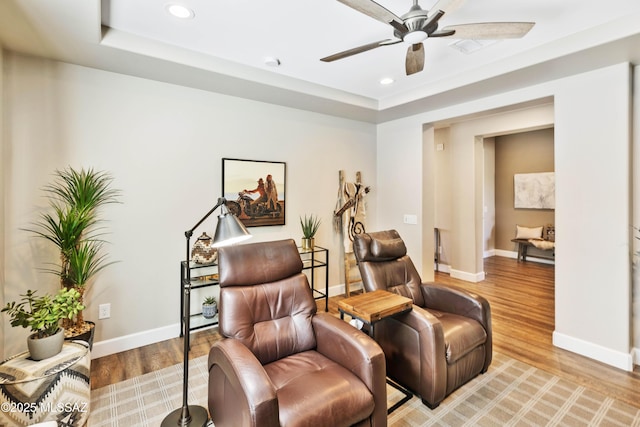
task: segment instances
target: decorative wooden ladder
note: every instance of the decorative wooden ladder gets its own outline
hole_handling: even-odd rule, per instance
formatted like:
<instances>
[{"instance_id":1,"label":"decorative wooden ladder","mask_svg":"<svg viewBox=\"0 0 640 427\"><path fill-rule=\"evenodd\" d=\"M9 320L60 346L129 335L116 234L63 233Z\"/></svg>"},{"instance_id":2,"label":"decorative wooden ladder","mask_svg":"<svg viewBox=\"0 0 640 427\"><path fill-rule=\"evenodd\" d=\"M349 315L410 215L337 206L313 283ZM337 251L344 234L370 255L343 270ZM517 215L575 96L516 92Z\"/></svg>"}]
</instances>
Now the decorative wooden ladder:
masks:
<instances>
[{"instance_id":1,"label":"decorative wooden ladder","mask_svg":"<svg viewBox=\"0 0 640 427\"><path fill-rule=\"evenodd\" d=\"M361 283L362 281L353 251L349 252L344 252L344 279L345 293L346 297L350 297L351 285L354 284ZM344 170L339 170L339 185L340 191L343 191L345 181ZM356 174L356 184L361 184L361 173L359 170ZM344 227L341 227L342 241L348 237L344 235Z\"/></svg>"}]
</instances>

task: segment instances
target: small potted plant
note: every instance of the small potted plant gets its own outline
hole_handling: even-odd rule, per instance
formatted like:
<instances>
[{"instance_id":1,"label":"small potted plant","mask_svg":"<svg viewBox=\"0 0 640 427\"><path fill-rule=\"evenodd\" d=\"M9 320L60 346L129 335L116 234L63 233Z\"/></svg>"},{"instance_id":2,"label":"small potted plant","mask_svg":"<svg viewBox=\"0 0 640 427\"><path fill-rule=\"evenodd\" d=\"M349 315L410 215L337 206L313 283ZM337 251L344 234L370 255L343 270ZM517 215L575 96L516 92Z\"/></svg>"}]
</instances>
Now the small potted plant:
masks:
<instances>
[{"instance_id":1,"label":"small potted plant","mask_svg":"<svg viewBox=\"0 0 640 427\"><path fill-rule=\"evenodd\" d=\"M218 311L217 302L215 297L211 296L207 296L203 301L202 308L202 313L205 318L210 319L215 317Z\"/></svg>"},{"instance_id":2,"label":"small potted plant","mask_svg":"<svg viewBox=\"0 0 640 427\"><path fill-rule=\"evenodd\" d=\"M36 296L36 291L28 290L22 297L20 302L10 302L1 310L10 316L10 324L14 327L19 326L31 329L32 334L27 338L27 344L32 360L42 360L54 356L61 351L64 339L64 330L59 324L62 319L72 319L85 308L79 301L80 294L76 289L62 289L53 297L47 294L40 296Z\"/></svg>"},{"instance_id":3,"label":"small potted plant","mask_svg":"<svg viewBox=\"0 0 640 427\"><path fill-rule=\"evenodd\" d=\"M308 216L300 217L300 222L302 229L303 236L302 241L302 249L306 251L313 250L314 246L314 237L317 232L320 225L321 221L318 217L313 215Z\"/></svg>"}]
</instances>

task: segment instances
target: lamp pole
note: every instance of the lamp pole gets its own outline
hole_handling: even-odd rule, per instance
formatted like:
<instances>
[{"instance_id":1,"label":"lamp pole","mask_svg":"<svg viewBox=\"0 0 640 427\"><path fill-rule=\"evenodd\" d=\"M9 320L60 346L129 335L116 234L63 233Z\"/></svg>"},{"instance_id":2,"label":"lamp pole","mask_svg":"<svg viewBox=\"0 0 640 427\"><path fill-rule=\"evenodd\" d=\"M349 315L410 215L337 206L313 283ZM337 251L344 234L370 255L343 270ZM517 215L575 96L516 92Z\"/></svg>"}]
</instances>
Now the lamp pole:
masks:
<instances>
[{"instance_id":1,"label":"lamp pole","mask_svg":"<svg viewBox=\"0 0 640 427\"><path fill-rule=\"evenodd\" d=\"M213 208L189 230L185 231L186 243L186 275L182 284L183 296L184 335L183 340L183 386L182 407L175 410L168 414L162 422L161 427L169 427L206 426L209 420L207 409L197 405L188 405L188 386L190 335L190 314L191 272L189 267L190 253L190 240L194 230L204 222L220 205L223 211L219 217L214 240L214 246L221 246L243 240L251 236L239 220L227 210L225 205L226 199L221 196Z\"/></svg>"}]
</instances>

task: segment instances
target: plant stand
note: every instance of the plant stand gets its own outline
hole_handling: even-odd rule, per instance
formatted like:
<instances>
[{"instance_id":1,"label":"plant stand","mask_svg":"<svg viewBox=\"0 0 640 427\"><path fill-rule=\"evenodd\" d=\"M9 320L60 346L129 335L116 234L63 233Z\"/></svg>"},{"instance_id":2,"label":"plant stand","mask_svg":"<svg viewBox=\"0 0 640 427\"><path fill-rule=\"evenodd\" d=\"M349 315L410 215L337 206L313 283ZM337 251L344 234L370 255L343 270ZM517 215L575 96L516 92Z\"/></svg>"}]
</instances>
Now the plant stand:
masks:
<instances>
[{"instance_id":1,"label":"plant stand","mask_svg":"<svg viewBox=\"0 0 640 427\"><path fill-rule=\"evenodd\" d=\"M27 426L46 421L58 421L59 425L74 426L84 426L88 422L90 403L90 353L87 343L80 341L75 342L65 342L61 352L54 356L41 361L31 361L28 352L21 353L0 363L0 406L11 409L20 407L30 409L26 411L12 410L0 410L0 425Z\"/></svg>"}]
</instances>

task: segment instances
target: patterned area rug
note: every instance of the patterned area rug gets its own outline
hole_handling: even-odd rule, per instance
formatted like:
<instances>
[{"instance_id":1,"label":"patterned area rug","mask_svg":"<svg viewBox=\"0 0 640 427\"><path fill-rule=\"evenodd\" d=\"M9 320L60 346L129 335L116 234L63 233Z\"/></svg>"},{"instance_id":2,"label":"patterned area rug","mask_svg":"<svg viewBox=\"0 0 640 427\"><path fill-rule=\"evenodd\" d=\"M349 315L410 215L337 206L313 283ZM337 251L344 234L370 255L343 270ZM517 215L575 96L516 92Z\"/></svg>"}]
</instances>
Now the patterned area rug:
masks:
<instances>
[{"instance_id":1,"label":"patterned area rug","mask_svg":"<svg viewBox=\"0 0 640 427\"><path fill-rule=\"evenodd\" d=\"M600 426L640 427L640 409L615 400L518 361L496 353L488 373L479 376L445 399L437 409L431 411L415 397L388 416L389 427L426 426ZM182 405L182 364L174 366L92 391L89 427L108 426L128 427L133 426L159 426L166 415ZM189 390L189 404L207 407L207 380L206 355L190 361ZM404 396L393 388L387 386L389 407Z\"/></svg>"}]
</instances>

